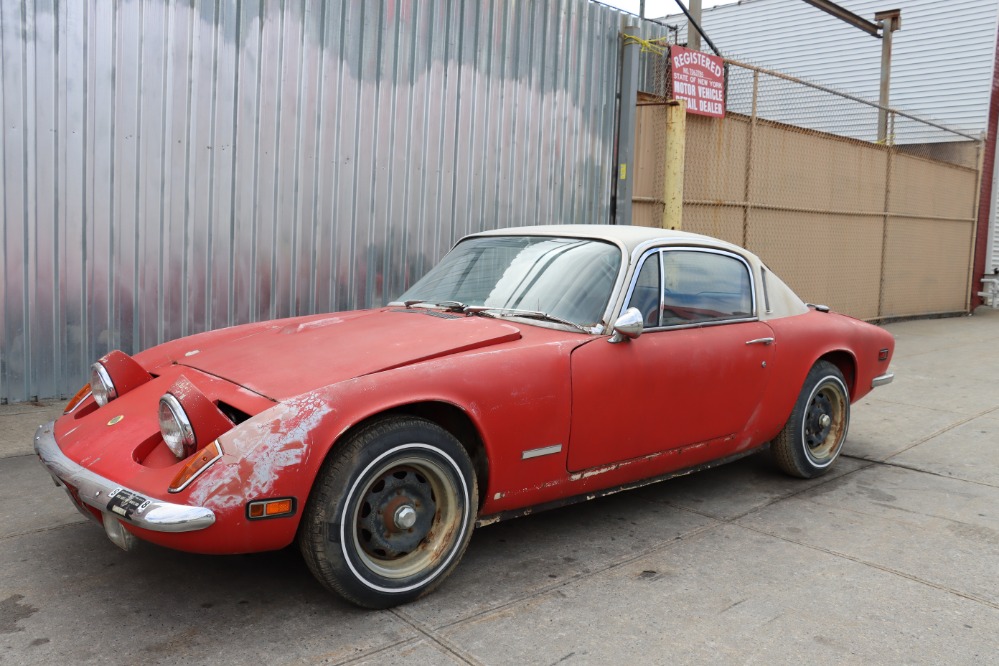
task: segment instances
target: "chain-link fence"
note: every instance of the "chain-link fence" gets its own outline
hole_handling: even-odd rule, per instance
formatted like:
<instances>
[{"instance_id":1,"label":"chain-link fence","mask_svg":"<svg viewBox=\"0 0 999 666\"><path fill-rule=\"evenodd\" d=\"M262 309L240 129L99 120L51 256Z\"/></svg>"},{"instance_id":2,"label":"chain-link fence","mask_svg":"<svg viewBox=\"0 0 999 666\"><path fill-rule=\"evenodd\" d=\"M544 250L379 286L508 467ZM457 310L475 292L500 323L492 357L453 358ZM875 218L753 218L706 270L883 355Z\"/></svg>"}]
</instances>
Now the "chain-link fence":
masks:
<instances>
[{"instance_id":1,"label":"chain-link fence","mask_svg":"<svg viewBox=\"0 0 999 666\"><path fill-rule=\"evenodd\" d=\"M967 309L973 249L981 142L974 136L805 81L738 61L725 59L726 117L686 116L682 229L722 238L753 250L803 298L867 320L963 311ZM664 203L666 120L671 97L669 45L657 52L647 47L637 119L635 223L659 227Z\"/></svg>"}]
</instances>

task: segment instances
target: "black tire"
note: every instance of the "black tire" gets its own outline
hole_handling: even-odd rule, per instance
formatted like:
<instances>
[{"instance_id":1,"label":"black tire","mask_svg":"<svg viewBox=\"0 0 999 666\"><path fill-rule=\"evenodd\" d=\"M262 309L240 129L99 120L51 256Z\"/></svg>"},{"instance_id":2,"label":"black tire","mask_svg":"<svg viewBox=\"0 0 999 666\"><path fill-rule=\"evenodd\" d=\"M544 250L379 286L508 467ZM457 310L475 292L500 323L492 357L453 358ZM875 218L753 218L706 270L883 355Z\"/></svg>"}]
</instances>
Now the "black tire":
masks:
<instances>
[{"instance_id":1,"label":"black tire","mask_svg":"<svg viewBox=\"0 0 999 666\"><path fill-rule=\"evenodd\" d=\"M477 511L477 487L474 469L465 448L452 435L432 422L413 417L390 417L370 423L333 450L322 467L310 495L299 532L299 545L309 569L324 586L360 607L379 609L409 602L433 590L454 569L468 545Z\"/></svg>"},{"instance_id":2,"label":"black tire","mask_svg":"<svg viewBox=\"0 0 999 666\"><path fill-rule=\"evenodd\" d=\"M772 455L779 468L787 474L802 478L815 478L827 472L840 453L846 438L849 424L850 402L849 390L839 369L829 362L819 361L811 369L806 378L801 393L787 422L771 446Z\"/></svg>"}]
</instances>

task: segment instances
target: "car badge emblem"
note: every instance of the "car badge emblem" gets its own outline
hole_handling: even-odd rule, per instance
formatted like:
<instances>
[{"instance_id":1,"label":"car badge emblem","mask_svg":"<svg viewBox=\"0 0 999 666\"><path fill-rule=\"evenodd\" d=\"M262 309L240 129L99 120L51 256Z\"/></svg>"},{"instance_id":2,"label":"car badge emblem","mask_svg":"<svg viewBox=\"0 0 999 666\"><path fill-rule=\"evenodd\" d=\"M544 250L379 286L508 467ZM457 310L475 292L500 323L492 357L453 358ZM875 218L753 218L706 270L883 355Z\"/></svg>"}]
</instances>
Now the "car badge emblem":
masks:
<instances>
[{"instance_id":1,"label":"car badge emblem","mask_svg":"<svg viewBox=\"0 0 999 666\"><path fill-rule=\"evenodd\" d=\"M124 415L117 415L109 420L107 423L108 426L112 426L115 425L120 422L124 419Z\"/></svg>"}]
</instances>

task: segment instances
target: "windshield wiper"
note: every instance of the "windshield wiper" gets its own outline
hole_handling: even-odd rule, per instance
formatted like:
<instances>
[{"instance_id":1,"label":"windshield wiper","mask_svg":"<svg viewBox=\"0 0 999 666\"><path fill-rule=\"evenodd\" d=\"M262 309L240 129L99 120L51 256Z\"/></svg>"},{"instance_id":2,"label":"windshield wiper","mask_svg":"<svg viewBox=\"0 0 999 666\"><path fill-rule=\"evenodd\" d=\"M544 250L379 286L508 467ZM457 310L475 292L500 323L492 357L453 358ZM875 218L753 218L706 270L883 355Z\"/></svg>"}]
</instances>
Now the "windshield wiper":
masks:
<instances>
[{"instance_id":1,"label":"windshield wiper","mask_svg":"<svg viewBox=\"0 0 999 666\"><path fill-rule=\"evenodd\" d=\"M421 306L425 308L439 308L445 311L454 312L460 312L464 313L468 311L469 306L458 301L451 300L436 302L416 299L414 300L408 300L402 303L408 309L417 306Z\"/></svg>"},{"instance_id":2,"label":"windshield wiper","mask_svg":"<svg viewBox=\"0 0 999 666\"><path fill-rule=\"evenodd\" d=\"M419 299L405 300L402 304L407 308L419 307L424 308L435 308L450 312L469 314L480 314L493 317L500 316L514 316L557 323L569 326L586 333L593 333L591 329L566 319L540 311L491 306L471 306L455 300L448 300L436 302Z\"/></svg>"},{"instance_id":3,"label":"windshield wiper","mask_svg":"<svg viewBox=\"0 0 999 666\"><path fill-rule=\"evenodd\" d=\"M570 326L586 333L593 332L588 328L566 319L540 311L517 309L513 308L482 306L466 306L463 310L463 312L475 314L484 314L488 316L513 316L548 321Z\"/></svg>"}]
</instances>

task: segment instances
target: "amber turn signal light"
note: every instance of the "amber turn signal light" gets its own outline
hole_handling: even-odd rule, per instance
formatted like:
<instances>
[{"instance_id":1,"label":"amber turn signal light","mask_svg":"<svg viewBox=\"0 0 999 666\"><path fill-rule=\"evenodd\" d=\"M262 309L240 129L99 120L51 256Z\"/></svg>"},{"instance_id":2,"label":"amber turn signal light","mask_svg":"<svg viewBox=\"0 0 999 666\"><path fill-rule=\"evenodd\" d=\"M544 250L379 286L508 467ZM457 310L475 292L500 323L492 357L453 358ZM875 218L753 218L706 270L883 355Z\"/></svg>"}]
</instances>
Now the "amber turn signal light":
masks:
<instances>
[{"instance_id":1,"label":"amber turn signal light","mask_svg":"<svg viewBox=\"0 0 999 666\"><path fill-rule=\"evenodd\" d=\"M170 493L176 493L181 491L189 485L201 474L222 457L223 453L220 443L216 440L210 444L194 454L184 466L171 483L168 489Z\"/></svg>"},{"instance_id":2,"label":"amber turn signal light","mask_svg":"<svg viewBox=\"0 0 999 666\"><path fill-rule=\"evenodd\" d=\"M81 388L69 401L64 408L64 414L67 414L75 410L84 399L91 394L91 387L89 383Z\"/></svg>"},{"instance_id":3,"label":"amber turn signal light","mask_svg":"<svg viewBox=\"0 0 999 666\"><path fill-rule=\"evenodd\" d=\"M259 500L251 502L247 505L247 517L252 520L281 517L293 515L295 511L295 498L280 498L282 499L264 500Z\"/></svg>"}]
</instances>

